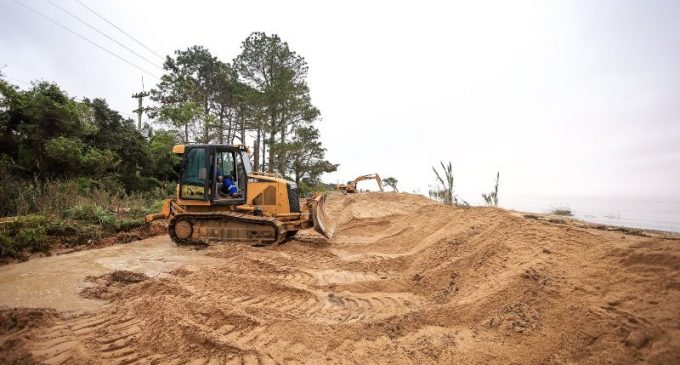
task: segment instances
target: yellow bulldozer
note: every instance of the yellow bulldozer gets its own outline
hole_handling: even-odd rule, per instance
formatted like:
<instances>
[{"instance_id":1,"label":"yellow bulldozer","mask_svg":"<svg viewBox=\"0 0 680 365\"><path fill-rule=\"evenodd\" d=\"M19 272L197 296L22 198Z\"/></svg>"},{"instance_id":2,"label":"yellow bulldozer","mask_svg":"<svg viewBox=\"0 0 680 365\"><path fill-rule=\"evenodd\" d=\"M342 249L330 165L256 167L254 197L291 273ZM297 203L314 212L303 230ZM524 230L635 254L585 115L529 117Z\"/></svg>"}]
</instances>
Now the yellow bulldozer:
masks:
<instances>
[{"instance_id":1,"label":"yellow bulldozer","mask_svg":"<svg viewBox=\"0 0 680 365\"><path fill-rule=\"evenodd\" d=\"M378 186L381 192L384 192L383 188L382 181L379 175L377 173L364 175L358 177L352 181L348 181L347 184L338 184L336 190L345 193L357 193L357 184L362 181L366 180L370 180L372 179L376 180Z\"/></svg>"},{"instance_id":2,"label":"yellow bulldozer","mask_svg":"<svg viewBox=\"0 0 680 365\"><path fill-rule=\"evenodd\" d=\"M165 201L160 213L147 215L144 219L149 223L157 219L168 219L168 232L173 241L179 244L206 244L211 241L235 241L253 244L273 244L280 243L293 236L299 230L313 227L316 231L330 239L335 229L335 224L325 213L326 194L316 194L307 199L301 199L297 185L279 176L253 171L247 149L243 146L203 144L174 145L172 153L182 155L181 171L176 198Z\"/></svg>"}]
</instances>

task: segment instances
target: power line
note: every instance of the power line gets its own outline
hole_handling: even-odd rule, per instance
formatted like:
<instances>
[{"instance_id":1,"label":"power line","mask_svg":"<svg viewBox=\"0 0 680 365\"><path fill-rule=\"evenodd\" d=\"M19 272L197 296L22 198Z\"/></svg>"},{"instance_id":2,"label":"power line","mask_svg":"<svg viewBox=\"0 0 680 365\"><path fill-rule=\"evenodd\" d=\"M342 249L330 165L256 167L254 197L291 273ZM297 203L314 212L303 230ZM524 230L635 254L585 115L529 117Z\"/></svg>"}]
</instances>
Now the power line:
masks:
<instances>
[{"instance_id":1,"label":"power line","mask_svg":"<svg viewBox=\"0 0 680 365\"><path fill-rule=\"evenodd\" d=\"M85 4L80 0L74 0L98 17L103 20L116 29L131 39L162 60L165 60L164 56L162 56L154 51L132 36L119 27L114 24L110 21Z\"/></svg>"},{"instance_id":2,"label":"power line","mask_svg":"<svg viewBox=\"0 0 680 365\"><path fill-rule=\"evenodd\" d=\"M152 61L140 54L135 51L107 34L78 17L71 13L71 12L50 0L44 0L53 6L59 9L63 12L102 35L122 47L134 54L158 69L162 70L162 68Z\"/></svg>"},{"instance_id":3,"label":"power line","mask_svg":"<svg viewBox=\"0 0 680 365\"><path fill-rule=\"evenodd\" d=\"M149 75L155 77L153 78L159 79L159 77L137 65L125 58L113 52L91 40L83 36L78 33L55 20L43 14L26 4L18 0L13 0L18 4L26 8L42 18L46 19L60 27L66 30L87 42L104 51L124 62Z\"/></svg>"}]
</instances>

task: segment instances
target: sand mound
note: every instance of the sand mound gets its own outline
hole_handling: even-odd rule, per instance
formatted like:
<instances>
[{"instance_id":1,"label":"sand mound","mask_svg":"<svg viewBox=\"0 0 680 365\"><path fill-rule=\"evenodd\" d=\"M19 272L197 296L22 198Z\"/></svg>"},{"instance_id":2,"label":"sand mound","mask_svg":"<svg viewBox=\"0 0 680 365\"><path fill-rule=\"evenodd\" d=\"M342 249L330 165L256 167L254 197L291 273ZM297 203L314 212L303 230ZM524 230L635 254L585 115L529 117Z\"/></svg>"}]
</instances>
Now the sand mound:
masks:
<instances>
[{"instance_id":1,"label":"sand mound","mask_svg":"<svg viewBox=\"0 0 680 365\"><path fill-rule=\"evenodd\" d=\"M340 225L330 244L312 231L299 232L295 240L280 246L262 248L229 244L212 246L205 253L221 260L219 266L177 270L161 278L148 279L129 272L94 279L102 288L116 288L104 297L112 302L97 313L55 316L43 325L24 325L22 340L11 346L33 360L52 363L128 362L277 363L680 363L680 242L657 237L650 238L533 219L495 208L457 208L444 206L418 196L390 193L370 193L331 197L329 209ZM4 336L4 345L20 338L13 333Z\"/></svg>"}]
</instances>

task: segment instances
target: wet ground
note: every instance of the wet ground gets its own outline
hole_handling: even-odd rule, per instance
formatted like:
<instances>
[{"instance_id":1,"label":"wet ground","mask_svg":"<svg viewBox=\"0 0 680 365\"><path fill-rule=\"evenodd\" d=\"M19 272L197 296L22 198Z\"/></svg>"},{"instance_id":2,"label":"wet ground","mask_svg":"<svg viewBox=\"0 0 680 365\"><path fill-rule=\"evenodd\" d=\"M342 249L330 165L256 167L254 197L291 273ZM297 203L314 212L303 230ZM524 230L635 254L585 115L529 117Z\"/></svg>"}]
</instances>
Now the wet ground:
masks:
<instances>
[{"instance_id":1,"label":"wet ground","mask_svg":"<svg viewBox=\"0 0 680 365\"><path fill-rule=\"evenodd\" d=\"M80 297L79 292L84 288L93 284L85 279L89 276L97 276L117 270L141 272L151 277L162 277L171 271L183 267L187 268L209 266L221 260L205 256L205 251L197 250L191 247L174 245L167 235L163 235L123 245L117 245L101 249L81 251L62 255L33 259L26 262L7 265L0 268L0 306L15 307L48 307L63 311L93 310L106 302Z\"/></svg>"}]
</instances>

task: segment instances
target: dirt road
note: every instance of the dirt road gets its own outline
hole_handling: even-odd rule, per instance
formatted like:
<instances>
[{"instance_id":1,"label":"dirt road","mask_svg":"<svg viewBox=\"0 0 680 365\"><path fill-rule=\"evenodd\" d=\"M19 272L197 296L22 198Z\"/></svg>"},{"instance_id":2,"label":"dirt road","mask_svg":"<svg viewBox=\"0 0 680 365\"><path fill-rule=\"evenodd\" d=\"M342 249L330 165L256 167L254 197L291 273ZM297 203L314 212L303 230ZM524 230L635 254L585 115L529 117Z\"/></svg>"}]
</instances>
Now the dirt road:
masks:
<instances>
[{"instance_id":1,"label":"dirt road","mask_svg":"<svg viewBox=\"0 0 680 365\"><path fill-rule=\"evenodd\" d=\"M92 277L83 296L108 300L107 304L89 312L17 308L0 310L0 357L8 362L83 363L285 363L637 363L680 364L680 241L645 237L545 222L495 208L451 208L411 194L370 193L333 197L329 208L341 225L331 243L312 232L300 232L295 240L280 246L261 248L219 244L201 253L216 261L172 270L169 274L155 277L123 271ZM156 243L172 245L166 237Z\"/></svg>"}]
</instances>

